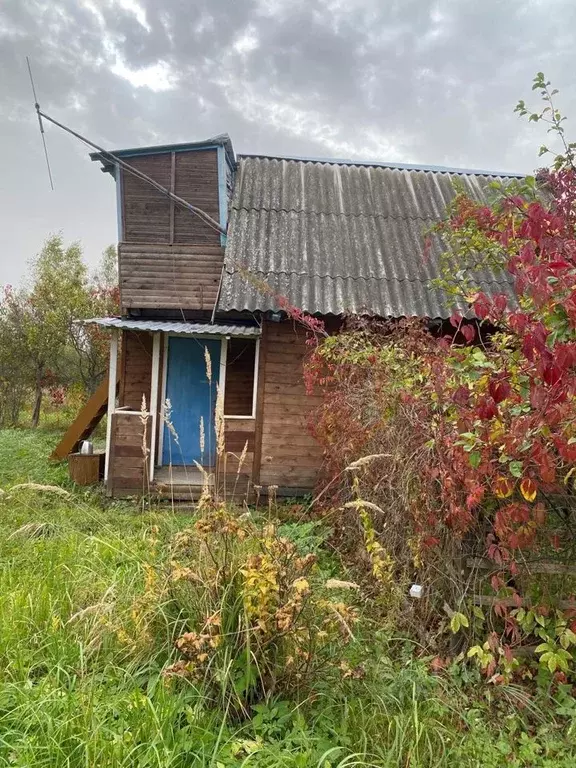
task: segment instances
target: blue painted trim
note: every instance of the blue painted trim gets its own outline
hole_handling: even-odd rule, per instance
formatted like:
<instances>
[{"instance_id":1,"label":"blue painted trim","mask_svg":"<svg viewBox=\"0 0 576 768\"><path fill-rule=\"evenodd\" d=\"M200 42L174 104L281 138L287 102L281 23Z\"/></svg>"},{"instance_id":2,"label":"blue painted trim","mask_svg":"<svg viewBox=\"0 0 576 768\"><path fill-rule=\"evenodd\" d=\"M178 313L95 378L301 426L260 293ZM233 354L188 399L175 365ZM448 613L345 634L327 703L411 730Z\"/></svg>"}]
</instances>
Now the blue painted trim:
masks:
<instances>
[{"instance_id":1,"label":"blue painted trim","mask_svg":"<svg viewBox=\"0 0 576 768\"><path fill-rule=\"evenodd\" d=\"M118 165L115 165L114 177L116 182L116 201L117 223L118 243L123 242L123 227L122 204L122 178L120 169Z\"/></svg>"},{"instance_id":2,"label":"blue painted trim","mask_svg":"<svg viewBox=\"0 0 576 768\"><path fill-rule=\"evenodd\" d=\"M516 178L525 178L527 174L458 168L430 165L425 165L405 163L399 163L345 159L313 157L270 155L265 155L254 153L244 153L238 155L238 159L249 158L275 159L280 160L316 163L373 167L381 167L393 169L404 170L426 171L464 175L475 175Z\"/></svg>"},{"instance_id":3,"label":"blue painted trim","mask_svg":"<svg viewBox=\"0 0 576 768\"><path fill-rule=\"evenodd\" d=\"M218 146L217 156L218 168L218 188L219 210L219 222L222 228L226 229L227 225L228 211L226 176L226 154L224 146ZM222 247L226 245L226 235L221 233L220 238Z\"/></svg>"}]
</instances>

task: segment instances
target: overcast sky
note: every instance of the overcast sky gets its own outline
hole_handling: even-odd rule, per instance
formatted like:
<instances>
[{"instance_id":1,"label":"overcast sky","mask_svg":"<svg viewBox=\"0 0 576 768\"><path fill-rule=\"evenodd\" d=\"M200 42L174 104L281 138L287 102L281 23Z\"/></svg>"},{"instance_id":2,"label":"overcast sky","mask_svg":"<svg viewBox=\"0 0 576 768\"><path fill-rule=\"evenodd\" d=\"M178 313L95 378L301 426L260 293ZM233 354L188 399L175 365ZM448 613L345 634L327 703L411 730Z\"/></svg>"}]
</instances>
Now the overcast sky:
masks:
<instances>
[{"instance_id":1,"label":"overcast sky","mask_svg":"<svg viewBox=\"0 0 576 768\"><path fill-rule=\"evenodd\" d=\"M237 151L413 162L495 170L531 171L538 163L537 147L546 139L541 127L523 123L512 111L519 98L529 97L533 74L542 69L560 91L560 105L576 126L576 2L572 0L192 0L0 0L0 283L17 283L48 233L61 230L67 240L82 240L87 260L94 265L104 247L117 239L113 180L89 160L87 147L50 125L46 133L56 190L50 191L24 56L30 56L42 109L107 148L197 140L227 131Z\"/></svg>"}]
</instances>

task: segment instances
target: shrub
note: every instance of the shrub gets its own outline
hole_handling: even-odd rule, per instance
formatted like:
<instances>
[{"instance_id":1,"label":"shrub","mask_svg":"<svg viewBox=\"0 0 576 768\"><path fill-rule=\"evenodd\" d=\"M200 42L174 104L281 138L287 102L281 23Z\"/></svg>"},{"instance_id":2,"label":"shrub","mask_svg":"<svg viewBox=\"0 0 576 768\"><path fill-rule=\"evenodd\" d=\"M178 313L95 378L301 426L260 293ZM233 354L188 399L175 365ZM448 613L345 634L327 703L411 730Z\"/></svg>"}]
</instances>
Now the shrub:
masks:
<instances>
[{"instance_id":1,"label":"shrub","mask_svg":"<svg viewBox=\"0 0 576 768\"><path fill-rule=\"evenodd\" d=\"M574 592L564 561L572 559L576 445L576 171L572 144L565 144L565 154L555 158L555 170L503 186L493 185L490 205L457 193L446 219L434 229L448 246L444 256L444 283L475 318L472 322L456 311L435 338L417 323L370 323L356 320L353 330L317 344L308 366L308 383L322 387L325 402L315 418L314 432L326 449L334 505L339 509L340 538L355 562L365 562L369 574L388 598L400 586L392 607L399 607L407 584L414 579L436 594L433 602L422 601L413 612L416 619L424 613L432 629L444 607L455 633L477 627L465 602L479 592L494 596L495 626L505 658L511 655L510 648L531 636L541 640L536 651L550 670L570 667L572 636L554 631L543 637L521 619L517 609L538 608L537 617L557 606L561 591ZM553 94L542 74L534 82L547 106L531 119L544 120L563 138L562 119L553 105ZM556 560L549 572L567 575L560 589L544 591L532 577L531 568L538 560ZM486 266L499 272L507 293L486 296L473 276ZM491 573L468 572L461 555L477 555ZM573 616L563 613L558 619L564 626Z\"/></svg>"},{"instance_id":2,"label":"shrub","mask_svg":"<svg viewBox=\"0 0 576 768\"><path fill-rule=\"evenodd\" d=\"M309 692L313 682L325 667L339 667L343 647L353 636L356 610L345 602L331 598L313 553L301 554L293 542L279 535L275 525L255 523L248 515L235 517L223 507L207 513L190 528L178 533L174 539L170 575L170 591L188 630L177 639L176 646L182 658L166 670L166 674L207 684L225 707L238 714L246 714L249 706L270 699L273 695L289 697Z\"/></svg>"}]
</instances>

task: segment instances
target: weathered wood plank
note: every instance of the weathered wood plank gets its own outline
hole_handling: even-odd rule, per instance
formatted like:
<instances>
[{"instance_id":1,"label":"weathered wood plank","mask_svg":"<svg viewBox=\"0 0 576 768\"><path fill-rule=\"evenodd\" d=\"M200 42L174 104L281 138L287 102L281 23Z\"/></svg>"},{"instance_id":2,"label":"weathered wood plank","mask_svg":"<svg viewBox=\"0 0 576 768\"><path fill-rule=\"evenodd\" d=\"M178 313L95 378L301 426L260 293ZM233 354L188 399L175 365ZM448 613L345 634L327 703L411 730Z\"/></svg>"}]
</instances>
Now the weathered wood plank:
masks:
<instances>
[{"instance_id":1,"label":"weathered wood plank","mask_svg":"<svg viewBox=\"0 0 576 768\"><path fill-rule=\"evenodd\" d=\"M260 484L313 489L318 471L322 464L322 448L308 432L308 421L311 410L320 401L306 394L303 378L302 361L309 352L306 342L306 334L289 322L276 324L267 322L269 352L266 358L263 389L264 411L262 430L262 443Z\"/></svg>"},{"instance_id":2,"label":"weathered wood plank","mask_svg":"<svg viewBox=\"0 0 576 768\"><path fill-rule=\"evenodd\" d=\"M236 419L225 419L225 433L234 432L243 432L248 431L254 433L256 428L256 420L252 418L248 418L244 419L240 418Z\"/></svg>"},{"instance_id":3,"label":"weathered wood plank","mask_svg":"<svg viewBox=\"0 0 576 768\"><path fill-rule=\"evenodd\" d=\"M540 562L527 563L517 562L515 563L517 570L521 573L561 575L572 575L576 576L576 565L572 565L542 561ZM485 570L498 571L505 570L505 566L499 566L493 561L483 558L467 558L466 563L467 567Z\"/></svg>"},{"instance_id":4,"label":"weathered wood plank","mask_svg":"<svg viewBox=\"0 0 576 768\"><path fill-rule=\"evenodd\" d=\"M233 451L235 452L243 450L245 445L248 444L248 451L254 451L254 432L242 431L244 432L225 432L225 446L227 451Z\"/></svg>"},{"instance_id":5,"label":"weathered wood plank","mask_svg":"<svg viewBox=\"0 0 576 768\"><path fill-rule=\"evenodd\" d=\"M499 598L494 596L480 595L474 595L473 602L477 605L479 605L492 608L497 605L501 605L508 608L514 608L518 607L516 601L512 598ZM576 600L563 599L556 602L556 605L561 609L576 609ZM534 604L530 599L523 599L521 604L525 607L530 606Z\"/></svg>"},{"instance_id":6,"label":"weathered wood plank","mask_svg":"<svg viewBox=\"0 0 576 768\"><path fill-rule=\"evenodd\" d=\"M213 245L175 244L169 245L165 243L140 243L136 244L127 242L123 242L118 246L123 255L129 255L133 253L142 254L152 254L156 255L159 253L188 256L189 255L221 255L223 258L224 250L220 245Z\"/></svg>"}]
</instances>

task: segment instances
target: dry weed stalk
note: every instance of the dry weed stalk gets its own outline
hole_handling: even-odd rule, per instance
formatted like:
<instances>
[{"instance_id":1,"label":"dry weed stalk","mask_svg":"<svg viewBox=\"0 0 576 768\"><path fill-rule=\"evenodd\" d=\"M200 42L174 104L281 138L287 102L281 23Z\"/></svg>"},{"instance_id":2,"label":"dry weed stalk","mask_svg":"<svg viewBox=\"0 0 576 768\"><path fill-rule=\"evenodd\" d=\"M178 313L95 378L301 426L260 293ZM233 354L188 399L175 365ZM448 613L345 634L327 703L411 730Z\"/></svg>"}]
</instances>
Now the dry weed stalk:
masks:
<instances>
[{"instance_id":1,"label":"dry weed stalk","mask_svg":"<svg viewBox=\"0 0 576 768\"><path fill-rule=\"evenodd\" d=\"M148 446L148 430L149 414L147 407L146 397L144 393L142 396L139 419L142 425L142 441L141 446L144 470L143 477L144 488L149 494L150 488L150 478L148 466L148 460L150 453L150 449Z\"/></svg>"},{"instance_id":2,"label":"dry weed stalk","mask_svg":"<svg viewBox=\"0 0 576 768\"><path fill-rule=\"evenodd\" d=\"M202 460L203 460L205 449L205 436L204 417L200 415L199 432L200 449Z\"/></svg>"},{"instance_id":3,"label":"dry weed stalk","mask_svg":"<svg viewBox=\"0 0 576 768\"><path fill-rule=\"evenodd\" d=\"M225 431L224 408L224 393L220 383L216 383L216 397L215 420L216 444L218 457L222 457L225 452Z\"/></svg>"},{"instance_id":4,"label":"dry weed stalk","mask_svg":"<svg viewBox=\"0 0 576 768\"><path fill-rule=\"evenodd\" d=\"M270 514L275 510L276 506L278 486L276 485L269 485L268 488L268 510Z\"/></svg>"},{"instance_id":5,"label":"dry weed stalk","mask_svg":"<svg viewBox=\"0 0 576 768\"><path fill-rule=\"evenodd\" d=\"M246 440L242 451L238 459L238 464L235 479L233 493L233 498L235 498L238 484L242 468L246 460L248 449L248 440Z\"/></svg>"},{"instance_id":6,"label":"dry weed stalk","mask_svg":"<svg viewBox=\"0 0 576 768\"><path fill-rule=\"evenodd\" d=\"M365 466L378 459L392 458L391 454L378 453L362 457L354 461L347 466L344 471L353 471Z\"/></svg>"},{"instance_id":7,"label":"dry weed stalk","mask_svg":"<svg viewBox=\"0 0 576 768\"><path fill-rule=\"evenodd\" d=\"M207 346L205 344L204 349L204 353L206 373L207 379L210 384L212 383L212 365L211 356Z\"/></svg>"},{"instance_id":8,"label":"dry weed stalk","mask_svg":"<svg viewBox=\"0 0 576 768\"><path fill-rule=\"evenodd\" d=\"M200 463L194 460L194 463L201 474L202 480L202 491L197 505L200 512L210 507L212 500L213 500L211 476Z\"/></svg>"},{"instance_id":9,"label":"dry weed stalk","mask_svg":"<svg viewBox=\"0 0 576 768\"><path fill-rule=\"evenodd\" d=\"M164 405L163 421L175 443L178 445L179 441L178 435L174 426L171 420L172 414L172 408L170 399L166 398Z\"/></svg>"},{"instance_id":10,"label":"dry weed stalk","mask_svg":"<svg viewBox=\"0 0 576 768\"><path fill-rule=\"evenodd\" d=\"M148 458L150 451L148 444L147 435L149 415L150 415L147 409L147 404L146 397L143 393L142 397L139 420L143 426L142 439L142 454L145 460Z\"/></svg>"},{"instance_id":11,"label":"dry weed stalk","mask_svg":"<svg viewBox=\"0 0 576 768\"><path fill-rule=\"evenodd\" d=\"M11 539L20 537L34 539L51 537L56 533L57 528L54 524L45 522L31 522L23 525L11 533L8 537L9 541Z\"/></svg>"}]
</instances>

